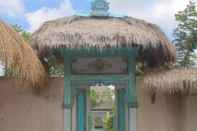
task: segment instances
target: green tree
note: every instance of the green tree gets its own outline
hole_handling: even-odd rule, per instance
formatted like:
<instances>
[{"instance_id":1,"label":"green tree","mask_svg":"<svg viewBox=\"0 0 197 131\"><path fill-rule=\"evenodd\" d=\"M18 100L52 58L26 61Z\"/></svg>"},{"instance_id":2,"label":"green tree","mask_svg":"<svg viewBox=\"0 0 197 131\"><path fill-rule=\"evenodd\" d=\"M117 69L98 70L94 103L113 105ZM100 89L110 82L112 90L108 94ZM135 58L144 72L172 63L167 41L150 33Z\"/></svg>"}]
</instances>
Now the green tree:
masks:
<instances>
[{"instance_id":1,"label":"green tree","mask_svg":"<svg viewBox=\"0 0 197 131\"><path fill-rule=\"evenodd\" d=\"M105 131L114 131L113 125L113 121L114 115L113 113L108 112L105 114L104 121L104 125Z\"/></svg>"},{"instance_id":2,"label":"green tree","mask_svg":"<svg viewBox=\"0 0 197 131\"><path fill-rule=\"evenodd\" d=\"M93 108L96 107L96 106L98 102L97 103L98 96L95 90L90 90L90 97L91 103Z\"/></svg>"},{"instance_id":3,"label":"green tree","mask_svg":"<svg viewBox=\"0 0 197 131\"><path fill-rule=\"evenodd\" d=\"M178 66L188 67L193 65L195 64L194 61L195 56L194 49L196 49L197 39L197 13L195 3L194 1L190 1L186 8L182 11L178 12L175 16L176 20L178 23L178 25L174 32L175 39L174 40L175 45L177 49L177 62Z\"/></svg>"},{"instance_id":4,"label":"green tree","mask_svg":"<svg viewBox=\"0 0 197 131\"><path fill-rule=\"evenodd\" d=\"M17 25L13 25L13 28L22 36L24 40L29 41L31 36L31 33L28 32L24 30L21 26Z\"/></svg>"},{"instance_id":5,"label":"green tree","mask_svg":"<svg viewBox=\"0 0 197 131\"><path fill-rule=\"evenodd\" d=\"M46 54L46 56L40 58L42 62L46 68L50 76L51 75L60 76L64 75L64 66L63 57L61 51L57 49L56 51L55 49L50 51Z\"/></svg>"}]
</instances>

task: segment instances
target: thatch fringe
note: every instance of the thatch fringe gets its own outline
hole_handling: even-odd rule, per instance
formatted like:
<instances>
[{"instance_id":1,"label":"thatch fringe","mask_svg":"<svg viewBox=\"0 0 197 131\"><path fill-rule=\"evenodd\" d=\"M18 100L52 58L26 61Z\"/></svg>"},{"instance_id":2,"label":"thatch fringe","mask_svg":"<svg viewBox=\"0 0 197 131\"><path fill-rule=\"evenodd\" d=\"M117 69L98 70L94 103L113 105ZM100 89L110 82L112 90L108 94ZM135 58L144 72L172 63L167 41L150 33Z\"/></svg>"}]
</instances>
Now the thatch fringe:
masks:
<instances>
[{"instance_id":1,"label":"thatch fringe","mask_svg":"<svg viewBox=\"0 0 197 131\"><path fill-rule=\"evenodd\" d=\"M13 69L14 71L14 76L20 79L29 81L32 86L37 87L43 87L45 84L47 76L43 66L42 65L40 61L37 57L28 43L24 41L16 31L2 21L0 21L0 59L3 63L4 61L8 67Z\"/></svg>"},{"instance_id":2,"label":"thatch fringe","mask_svg":"<svg viewBox=\"0 0 197 131\"><path fill-rule=\"evenodd\" d=\"M63 48L100 48L98 49L107 48L120 48L124 47L129 48L137 47L140 48L140 54L148 63L153 64L157 64L174 61L176 56L175 48L170 42L162 31L156 25L148 23L142 20L140 20L130 17L126 17L120 18L116 17L102 18L87 17L77 16L72 16L70 17L63 18L56 20L47 22L37 31L32 35L32 43L33 47L37 50L39 54L45 53L46 49Z\"/></svg>"},{"instance_id":3,"label":"thatch fringe","mask_svg":"<svg viewBox=\"0 0 197 131\"><path fill-rule=\"evenodd\" d=\"M166 70L168 71L163 71L148 73L147 74L144 78L144 82L145 88L151 89L153 91L160 91L165 92L171 94L186 94L188 95L197 94L197 69L191 68L176 68L178 69Z\"/></svg>"}]
</instances>

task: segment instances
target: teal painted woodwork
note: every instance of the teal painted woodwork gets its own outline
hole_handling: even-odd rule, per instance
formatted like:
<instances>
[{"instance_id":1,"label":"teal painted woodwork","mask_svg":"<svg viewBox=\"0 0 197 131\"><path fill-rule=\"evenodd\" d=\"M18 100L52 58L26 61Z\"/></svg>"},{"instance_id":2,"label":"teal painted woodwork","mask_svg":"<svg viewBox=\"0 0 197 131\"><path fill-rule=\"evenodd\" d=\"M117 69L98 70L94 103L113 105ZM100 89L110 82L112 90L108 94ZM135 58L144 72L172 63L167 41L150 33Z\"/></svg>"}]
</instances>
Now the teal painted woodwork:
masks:
<instances>
[{"instance_id":1,"label":"teal painted woodwork","mask_svg":"<svg viewBox=\"0 0 197 131\"><path fill-rule=\"evenodd\" d=\"M89 114L88 112L88 131L92 131L93 127L93 119L91 111Z\"/></svg>"},{"instance_id":2,"label":"teal painted woodwork","mask_svg":"<svg viewBox=\"0 0 197 131\"><path fill-rule=\"evenodd\" d=\"M94 16L101 17L105 17L109 15L109 11L108 13L109 7L109 3L105 1L107 0L93 0L91 3L91 15Z\"/></svg>"},{"instance_id":3,"label":"teal painted woodwork","mask_svg":"<svg viewBox=\"0 0 197 131\"><path fill-rule=\"evenodd\" d=\"M70 76L71 78L70 64L71 66L70 62L71 56L70 57L70 52L65 51L64 54L64 109L65 107L64 112L64 118L65 116L64 123L64 131L73 131L71 130L72 124L72 107L71 109L72 105L72 94L71 81Z\"/></svg>"},{"instance_id":4,"label":"teal painted woodwork","mask_svg":"<svg viewBox=\"0 0 197 131\"><path fill-rule=\"evenodd\" d=\"M88 49L68 49L60 50L64 57L64 105L67 110L66 111L67 116L65 116L65 131L71 131L71 124L72 116L71 111L73 100L73 96L77 96L77 131L86 131L86 94L85 90L81 90L78 92L76 88L82 84L83 83L87 84L88 85L87 83L97 83L101 82L113 84L116 83L124 83L126 82L128 86L127 86L126 90L119 90L117 96L118 105L116 106L118 107L117 111L118 117L117 115L118 121L118 131L125 131L125 104L126 104L130 107L136 107L137 103L136 91L135 74L136 58L138 50L135 48L128 48L130 49L125 48L117 49L119 48L109 49L99 49L92 48ZM109 74L99 75L101 74L95 75L75 75L71 73L71 64L72 64L71 60L74 58L78 58L79 57L127 57L128 59L128 74L122 75Z\"/></svg>"},{"instance_id":5,"label":"teal painted woodwork","mask_svg":"<svg viewBox=\"0 0 197 131\"><path fill-rule=\"evenodd\" d=\"M81 57L118 57L122 56L122 57L126 56L126 57L130 54L134 56L136 56L138 51L138 49L136 48L108 48L104 49L90 48L83 48L79 49L64 49L67 51L72 52L72 58Z\"/></svg>"},{"instance_id":6,"label":"teal painted woodwork","mask_svg":"<svg viewBox=\"0 0 197 131\"><path fill-rule=\"evenodd\" d=\"M65 108L71 108L72 104L72 94L71 79L71 56L70 51L65 51L64 54L64 104Z\"/></svg>"},{"instance_id":7,"label":"teal painted woodwork","mask_svg":"<svg viewBox=\"0 0 197 131\"><path fill-rule=\"evenodd\" d=\"M128 68L129 66L128 70L129 78L127 90L127 96L128 106L132 108L135 108L137 105L137 96L136 92L137 94L136 89L136 74L135 76L136 68L136 56L134 56L131 54L129 54L129 58L130 58L128 62Z\"/></svg>"},{"instance_id":8,"label":"teal painted woodwork","mask_svg":"<svg viewBox=\"0 0 197 131\"><path fill-rule=\"evenodd\" d=\"M125 131L126 126L125 122L126 124L125 117L125 110L126 112L125 107L125 91L124 89L120 89L118 90L117 91L117 95L116 93L117 99L117 119L118 117L117 123L118 131Z\"/></svg>"},{"instance_id":9,"label":"teal painted woodwork","mask_svg":"<svg viewBox=\"0 0 197 131\"><path fill-rule=\"evenodd\" d=\"M116 81L122 81L129 80L129 79L128 75L72 75L71 78L71 80L76 81L113 81L111 82Z\"/></svg>"},{"instance_id":10,"label":"teal painted woodwork","mask_svg":"<svg viewBox=\"0 0 197 131\"><path fill-rule=\"evenodd\" d=\"M80 89L78 89L77 94L77 131L86 131L86 90Z\"/></svg>"}]
</instances>

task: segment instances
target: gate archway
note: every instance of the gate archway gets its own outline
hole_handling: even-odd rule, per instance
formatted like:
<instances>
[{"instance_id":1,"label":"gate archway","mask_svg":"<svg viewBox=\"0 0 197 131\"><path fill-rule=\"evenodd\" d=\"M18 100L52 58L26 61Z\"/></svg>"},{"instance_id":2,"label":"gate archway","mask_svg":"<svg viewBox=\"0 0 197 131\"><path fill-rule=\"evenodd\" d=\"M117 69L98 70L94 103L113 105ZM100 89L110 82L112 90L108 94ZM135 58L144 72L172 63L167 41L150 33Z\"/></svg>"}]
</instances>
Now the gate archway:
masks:
<instances>
[{"instance_id":1,"label":"gate archway","mask_svg":"<svg viewBox=\"0 0 197 131\"><path fill-rule=\"evenodd\" d=\"M132 119L135 121L134 117L126 117L125 113L128 112L128 116L130 116L130 108L135 109L137 105L136 91L135 86L135 68L136 64L135 62L137 55L137 49L134 48L130 49L113 49L93 50L95 51L87 50L80 51L74 50L70 50L64 49L65 81L65 118L65 128L70 131L75 128L76 131L88 131L87 120L87 89L88 87L97 83L102 83L105 85L111 84L116 86L117 110L117 114L115 126L116 131L128 131L130 127L129 128L127 123ZM72 120L74 116L77 117L75 121ZM72 127L73 123L74 121L76 128ZM72 109L75 105L76 109L77 107L76 111ZM136 128L134 124L132 129ZM76 102L73 101L76 100Z\"/></svg>"}]
</instances>

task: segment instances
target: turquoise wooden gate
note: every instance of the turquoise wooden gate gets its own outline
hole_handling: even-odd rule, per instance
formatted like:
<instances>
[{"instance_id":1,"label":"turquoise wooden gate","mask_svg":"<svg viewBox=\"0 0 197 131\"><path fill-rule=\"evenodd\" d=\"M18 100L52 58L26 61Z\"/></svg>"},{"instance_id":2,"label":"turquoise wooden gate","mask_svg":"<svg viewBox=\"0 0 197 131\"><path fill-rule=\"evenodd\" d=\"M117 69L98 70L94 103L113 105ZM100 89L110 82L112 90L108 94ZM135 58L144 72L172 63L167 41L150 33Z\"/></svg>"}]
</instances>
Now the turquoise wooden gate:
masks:
<instances>
[{"instance_id":1,"label":"turquoise wooden gate","mask_svg":"<svg viewBox=\"0 0 197 131\"><path fill-rule=\"evenodd\" d=\"M102 49L103 50L96 49L92 48L94 49L79 49L81 50L73 49L64 49L63 51L64 59L65 71L64 78L65 82L64 87L64 99L65 121L64 123L65 127L65 131L72 131L72 115L73 99L77 95L74 92L74 90L84 83L87 85L93 83L99 83L101 82L105 84L115 84L120 83L122 82L127 83L127 87L125 89L124 93L122 91L118 91L118 101L123 101L121 102L117 102L120 104L118 110L119 115L118 122L118 131L126 131L124 124L125 119L124 116L124 109L120 109L122 108L124 103L129 107L127 108L135 108L137 104L136 94L135 81L135 75L136 59L138 50L134 48L129 48L131 49L126 48ZM119 57L126 58L127 60L128 65L128 69L126 74L98 74L76 74L72 72L72 60L75 58L80 58L78 57L92 58L90 57L99 58L115 58ZM84 117L80 114L85 114L85 96L83 92L81 95L77 96L77 103L78 103L79 110L77 111L77 115L79 122L77 122L77 131L86 131L86 116ZM82 109L80 105L84 105Z\"/></svg>"}]
</instances>

